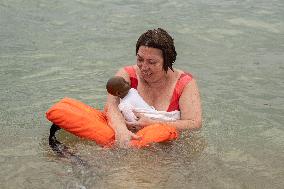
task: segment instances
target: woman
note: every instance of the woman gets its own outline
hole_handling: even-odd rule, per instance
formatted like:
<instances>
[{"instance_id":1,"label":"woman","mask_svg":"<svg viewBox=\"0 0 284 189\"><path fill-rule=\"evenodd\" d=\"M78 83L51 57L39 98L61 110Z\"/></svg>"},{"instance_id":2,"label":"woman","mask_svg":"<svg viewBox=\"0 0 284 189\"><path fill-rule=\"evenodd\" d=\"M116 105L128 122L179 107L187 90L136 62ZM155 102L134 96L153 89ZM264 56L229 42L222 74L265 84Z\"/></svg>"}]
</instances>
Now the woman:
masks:
<instances>
[{"instance_id":1,"label":"woman","mask_svg":"<svg viewBox=\"0 0 284 189\"><path fill-rule=\"evenodd\" d=\"M178 129L189 129L194 130L200 128L202 120L201 115L202 113L199 92L195 79L190 75L181 70L175 69L172 66L176 59L176 53L173 39L165 30L158 28L159 29L149 30L141 35L138 40L136 46L136 52L137 60L136 65L131 66L120 69L116 74L116 76L122 76L126 81L130 82L132 87L137 88L138 92L149 105L153 106L156 110L167 111L180 110L181 114L181 120L167 122L172 126ZM129 130L132 128L140 129L148 125L162 121L153 120L144 116L141 114L137 114L138 122L134 124L129 122L125 122L123 117L118 108L119 98L111 95L108 95L106 106L108 120L109 124L115 132L116 143L122 147L128 146L130 139L139 139L139 137Z\"/></svg>"}]
</instances>

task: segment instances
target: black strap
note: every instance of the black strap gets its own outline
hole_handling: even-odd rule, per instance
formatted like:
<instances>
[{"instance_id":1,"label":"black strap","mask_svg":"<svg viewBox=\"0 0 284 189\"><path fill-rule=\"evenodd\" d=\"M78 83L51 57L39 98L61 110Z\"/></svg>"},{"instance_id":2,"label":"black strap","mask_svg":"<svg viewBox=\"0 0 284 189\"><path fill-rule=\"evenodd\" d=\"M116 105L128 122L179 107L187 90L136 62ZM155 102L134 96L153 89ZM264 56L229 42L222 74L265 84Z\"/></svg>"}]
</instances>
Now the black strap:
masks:
<instances>
[{"instance_id":1,"label":"black strap","mask_svg":"<svg viewBox=\"0 0 284 189\"><path fill-rule=\"evenodd\" d=\"M55 124L52 124L50 130L49 141L49 145L54 152L61 157L67 158L71 160L72 162L81 166L88 166L88 163L80 158L79 156L69 151L68 147L67 147L56 139L55 133L59 130L62 129Z\"/></svg>"}]
</instances>

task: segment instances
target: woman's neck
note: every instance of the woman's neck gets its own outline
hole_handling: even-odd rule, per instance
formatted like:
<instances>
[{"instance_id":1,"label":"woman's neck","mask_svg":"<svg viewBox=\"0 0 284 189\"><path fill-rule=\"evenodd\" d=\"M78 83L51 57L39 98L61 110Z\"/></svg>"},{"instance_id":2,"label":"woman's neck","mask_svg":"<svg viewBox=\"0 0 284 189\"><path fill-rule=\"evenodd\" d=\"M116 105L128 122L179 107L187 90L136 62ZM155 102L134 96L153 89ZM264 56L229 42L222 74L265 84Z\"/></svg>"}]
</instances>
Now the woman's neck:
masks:
<instances>
[{"instance_id":1,"label":"woman's neck","mask_svg":"<svg viewBox=\"0 0 284 189\"><path fill-rule=\"evenodd\" d=\"M148 86L149 88L158 89L163 89L170 84L167 82L171 81L171 79L174 75L176 73L171 70L168 70L168 71L164 73L164 76L160 78L161 79L151 82L147 82L145 79L144 81L147 87Z\"/></svg>"}]
</instances>

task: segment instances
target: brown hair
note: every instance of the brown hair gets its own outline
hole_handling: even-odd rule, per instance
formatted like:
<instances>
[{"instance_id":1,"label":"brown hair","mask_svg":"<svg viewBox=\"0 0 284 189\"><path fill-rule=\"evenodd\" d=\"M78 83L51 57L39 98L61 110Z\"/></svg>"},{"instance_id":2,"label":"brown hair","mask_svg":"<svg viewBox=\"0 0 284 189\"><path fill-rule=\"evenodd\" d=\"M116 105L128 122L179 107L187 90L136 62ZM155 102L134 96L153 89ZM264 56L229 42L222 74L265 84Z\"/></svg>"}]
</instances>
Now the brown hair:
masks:
<instances>
[{"instance_id":1,"label":"brown hair","mask_svg":"<svg viewBox=\"0 0 284 189\"><path fill-rule=\"evenodd\" d=\"M164 62L163 68L166 72L167 71L169 67L173 72L173 70L172 66L176 59L177 54L175 50L174 41L174 39L163 29L159 28L157 29L149 30L142 34L139 38L136 44L136 56L140 47L141 46L145 46L159 49L161 50L163 54L163 58Z\"/></svg>"},{"instance_id":2,"label":"brown hair","mask_svg":"<svg viewBox=\"0 0 284 189\"><path fill-rule=\"evenodd\" d=\"M113 76L107 81L106 88L109 94L113 95L114 96L122 96L124 97L128 92L130 88L131 88L129 84L123 77L117 76Z\"/></svg>"}]
</instances>

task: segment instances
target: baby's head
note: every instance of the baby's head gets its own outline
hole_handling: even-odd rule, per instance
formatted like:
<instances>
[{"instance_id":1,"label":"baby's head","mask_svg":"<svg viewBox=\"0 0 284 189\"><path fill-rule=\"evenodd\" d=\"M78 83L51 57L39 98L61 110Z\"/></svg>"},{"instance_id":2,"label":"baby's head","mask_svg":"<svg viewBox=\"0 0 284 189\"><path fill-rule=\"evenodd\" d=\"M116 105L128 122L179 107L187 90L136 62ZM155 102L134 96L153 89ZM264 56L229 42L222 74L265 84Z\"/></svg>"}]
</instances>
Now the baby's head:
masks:
<instances>
[{"instance_id":1,"label":"baby's head","mask_svg":"<svg viewBox=\"0 0 284 189\"><path fill-rule=\"evenodd\" d=\"M118 76L115 76L111 78L107 81L106 88L109 94L114 95L112 96L117 96L121 98L125 97L130 89L131 88L128 82L122 77Z\"/></svg>"}]
</instances>

